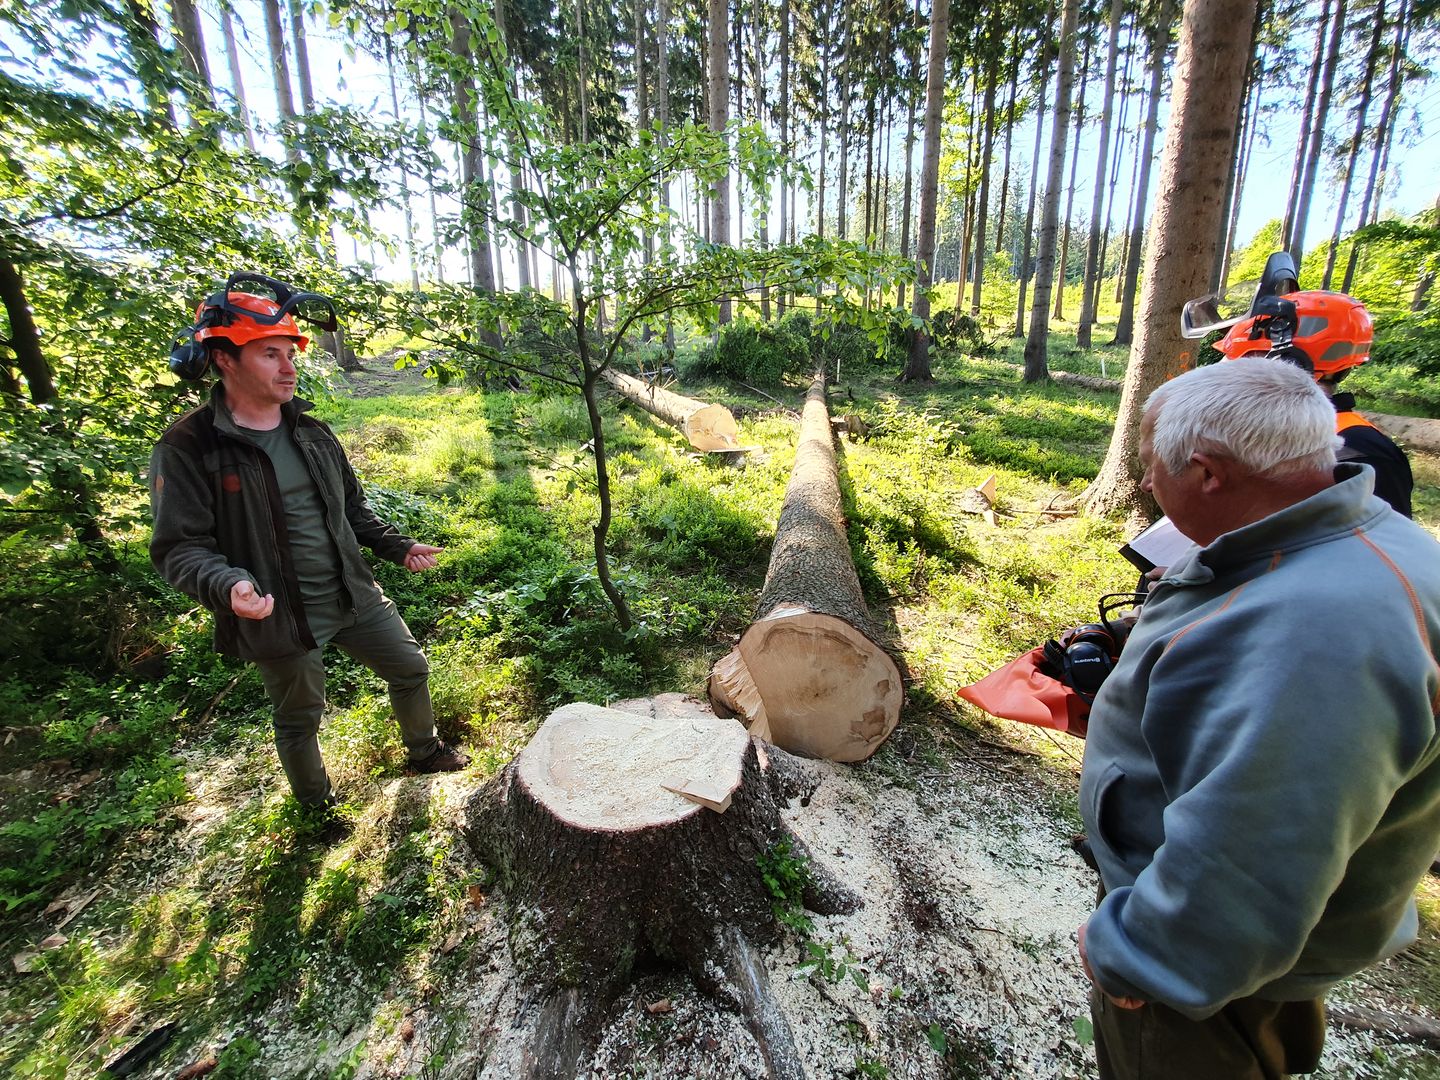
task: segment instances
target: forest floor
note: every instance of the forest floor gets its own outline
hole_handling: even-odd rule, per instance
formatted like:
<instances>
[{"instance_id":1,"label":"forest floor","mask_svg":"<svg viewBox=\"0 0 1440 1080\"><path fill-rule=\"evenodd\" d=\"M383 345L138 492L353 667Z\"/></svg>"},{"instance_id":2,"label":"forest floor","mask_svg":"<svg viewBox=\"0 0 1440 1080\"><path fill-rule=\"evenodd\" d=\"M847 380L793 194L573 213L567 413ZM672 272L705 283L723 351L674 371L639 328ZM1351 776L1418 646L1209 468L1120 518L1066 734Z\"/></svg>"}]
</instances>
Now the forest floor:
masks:
<instances>
[{"instance_id":1,"label":"forest floor","mask_svg":"<svg viewBox=\"0 0 1440 1080\"><path fill-rule=\"evenodd\" d=\"M107 1062L142 1077L514 1077L518 1032L532 1009L512 956L507 898L461 836L466 799L520 748L552 703L699 689L710 663L732 643L757 592L793 449L793 421L773 402L714 385L687 391L728 397L759 449L740 470L689 458L666 430L622 407L608 436L621 499L614 544L660 651L627 653L606 635L580 575L591 508L571 479L586 432L575 402L545 395L459 392L377 359L341 381L319 413L334 422L379 508L446 542L449 561L431 576L381 575L430 652L442 732L465 741L477 760L465 773L433 777L404 776L382 696L364 672L341 660L331 666L332 711L321 739L355 831L334 845L307 834L285 801L257 682L245 670L207 662L204 618L180 605L169 655L178 679L198 686L160 715L179 732L166 767L133 765L113 783L92 754L60 755L37 725L8 727L0 747L0 797L11 834L31 822L37 881L64 852L40 825L79 807L60 840L93 846L0 930L0 1071L16 1076L91 1077ZM1072 851L1081 741L991 720L954 700L954 688L1092 611L1095 597L1134 575L1118 556L1119 525L1082 519L1066 507L1102 454L1114 397L1020 385L996 363L943 368L936 386L898 390L884 372L860 373L832 396L832 413L857 412L872 426L869 439L840 443L853 543L865 589L907 660L912 680L901 725L870 761L852 767L820 763L820 790L785 816L813 853L866 900L854 915L815 917L808 939L791 935L764 958L811 1077L1091 1078L1096 1068L1074 933L1092 907L1096 879ZM592 1066L595 1077L763 1077L764 1067L747 1027L680 973L651 962L607 1013ZM1335 1002L1440 1021L1440 884L1421 883L1422 941L1341 987ZM1331 1024L1321 1078L1440 1078L1440 1053L1420 1043ZM84 714L62 695L44 716L90 739L124 724L118 713ZM1419 518L1440 527L1440 458L1416 456ZM963 494L993 472L1000 478L995 525L961 508ZM141 679L125 706L135 712L173 688ZM105 816L128 812L164 784L152 814L111 825Z\"/></svg>"}]
</instances>

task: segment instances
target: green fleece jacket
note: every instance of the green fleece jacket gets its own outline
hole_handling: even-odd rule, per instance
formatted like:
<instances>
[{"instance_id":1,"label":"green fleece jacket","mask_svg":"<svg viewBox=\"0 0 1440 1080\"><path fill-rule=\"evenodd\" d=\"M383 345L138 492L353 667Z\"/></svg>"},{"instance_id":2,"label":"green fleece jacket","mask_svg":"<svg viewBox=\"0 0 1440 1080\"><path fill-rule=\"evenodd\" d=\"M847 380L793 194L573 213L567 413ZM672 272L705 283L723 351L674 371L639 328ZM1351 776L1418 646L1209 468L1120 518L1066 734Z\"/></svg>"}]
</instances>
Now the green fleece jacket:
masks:
<instances>
[{"instance_id":1,"label":"green fleece jacket","mask_svg":"<svg viewBox=\"0 0 1440 1080\"><path fill-rule=\"evenodd\" d=\"M149 479L154 526L150 548L151 559L162 578L215 613L215 649L245 659L269 660L297 655L315 648L292 563L283 503L269 456L238 430L225 404L223 383L216 383L209 403L186 414L167 430L152 452ZM362 544L389 561L401 564L415 541L379 519L370 508L340 444L328 426L306 414L312 405L298 397L282 407L282 416L316 484L324 509L325 525L335 543L341 570L341 584L353 608L362 609L380 601L382 594L359 548ZM242 580L252 581L258 593L274 595L272 615L262 620L237 618L230 609L230 590Z\"/></svg>"},{"instance_id":2,"label":"green fleece jacket","mask_svg":"<svg viewBox=\"0 0 1440 1080\"><path fill-rule=\"evenodd\" d=\"M1373 495L1369 466L1341 464L1333 487L1187 554L1157 584L1091 712L1081 783L1081 810L1107 893L1088 923L1086 945L1097 983L1110 994L1164 1003L1198 1020L1240 997L1306 1000L1406 944L1415 929L1412 894L1440 842L1440 665L1440 544Z\"/></svg>"}]
</instances>

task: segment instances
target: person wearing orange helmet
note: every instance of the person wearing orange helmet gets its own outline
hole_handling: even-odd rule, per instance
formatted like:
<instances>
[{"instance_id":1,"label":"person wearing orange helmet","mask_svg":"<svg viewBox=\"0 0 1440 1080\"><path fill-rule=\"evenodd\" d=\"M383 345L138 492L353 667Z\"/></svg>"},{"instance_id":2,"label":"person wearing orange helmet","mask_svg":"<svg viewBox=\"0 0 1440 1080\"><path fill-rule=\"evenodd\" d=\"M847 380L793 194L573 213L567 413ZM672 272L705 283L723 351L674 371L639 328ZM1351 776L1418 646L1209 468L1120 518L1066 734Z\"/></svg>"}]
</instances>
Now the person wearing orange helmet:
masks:
<instances>
[{"instance_id":1,"label":"person wearing orange helmet","mask_svg":"<svg viewBox=\"0 0 1440 1080\"><path fill-rule=\"evenodd\" d=\"M442 549L406 537L374 514L340 444L328 426L309 415L311 403L296 397L298 355L309 343L296 318L328 331L337 327L333 303L319 294L298 292L271 277L238 273L197 308L196 321L173 345L170 366L181 378L198 379L212 366L219 375L208 403L184 415L166 431L152 453L149 477L154 526L149 553L162 578L213 611L216 650L256 663L272 705L277 753L296 801L329 813L327 834L343 832L343 822L333 815L334 793L316 738L325 707L324 645L334 643L385 679L412 770L420 772L456 771L469 763L466 754L436 736L426 658L391 600L382 592L360 547L416 572L433 568Z\"/></svg>"},{"instance_id":2,"label":"person wearing orange helmet","mask_svg":"<svg viewBox=\"0 0 1440 1080\"><path fill-rule=\"evenodd\" d=\"M1374 330L1369 313L1362 304L1347 294L1307 289L1259 299L1251 315L1234 324L1214 347L1228 359L1259 354L1290 362L1311 373L1322 389L1329 395L1337 413L1337 432L1345 445L1338 459L1369 464L1375 471L1375 493L1405 517L1412 517L1413 478L1408 458L1392 440L1356 410L1354 394L1338 391L1338 385L1353 369L1368 360Z\"/></svg>"}]
</instances>

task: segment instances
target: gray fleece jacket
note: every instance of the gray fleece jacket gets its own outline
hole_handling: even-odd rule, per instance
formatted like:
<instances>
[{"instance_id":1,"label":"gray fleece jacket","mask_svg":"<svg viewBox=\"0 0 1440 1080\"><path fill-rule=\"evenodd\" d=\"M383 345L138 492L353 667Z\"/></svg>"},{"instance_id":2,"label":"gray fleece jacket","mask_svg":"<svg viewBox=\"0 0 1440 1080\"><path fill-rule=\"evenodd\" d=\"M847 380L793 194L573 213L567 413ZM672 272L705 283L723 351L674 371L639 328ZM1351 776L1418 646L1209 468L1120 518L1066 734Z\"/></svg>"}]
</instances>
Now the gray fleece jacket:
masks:
<instances>
[{"instance_id":1,"label":"gray fleece jacket","mask_svg":"<svg viewBox=\"0 0 1440 1080\"><path fill-rule=\"evenodd\" d=\"M1440 543L1375 497L1369 466L1340 465L1334 487L1189 553L1156 586L1092 710L1081 781L1080 806L1107 892L1087 926L1087 953L1098 983L1109 994L1162 1002L1197 1020L1244 996L1294 1001L1320 996L1340 980L1408 944L1415 930L1413 891L1440 843L1440 747L1436 718L1440 700Z\"/></svg>"}]
</instances>

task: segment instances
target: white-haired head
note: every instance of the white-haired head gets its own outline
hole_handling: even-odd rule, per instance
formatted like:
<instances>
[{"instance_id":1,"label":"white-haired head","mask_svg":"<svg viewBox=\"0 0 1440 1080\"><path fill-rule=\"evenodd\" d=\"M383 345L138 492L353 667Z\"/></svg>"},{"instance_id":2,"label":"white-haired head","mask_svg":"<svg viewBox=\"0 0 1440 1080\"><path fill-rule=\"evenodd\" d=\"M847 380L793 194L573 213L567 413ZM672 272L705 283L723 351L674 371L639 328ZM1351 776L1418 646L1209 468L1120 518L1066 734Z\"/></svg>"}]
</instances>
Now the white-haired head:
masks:
<instances>
[{"instance_id":1,"label":"white-haired head","mask_svg":"<svg viewBox=\"0 0 1440 1080\"><path fill-rule=\"evenodd\" d=\"M1328 471L1335 467L1338 439L1333 405L1309 374L1294 366L1257 355L1191 370L1157 388L1145 402L1153 424L1151 439L1153 455L1171 475L1179 475L1195 453L1223 454L1257 476L1275 480L1293 474Z\"/></svg>"}]
</instances>

